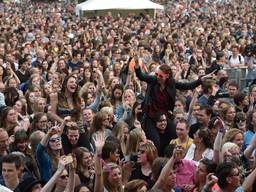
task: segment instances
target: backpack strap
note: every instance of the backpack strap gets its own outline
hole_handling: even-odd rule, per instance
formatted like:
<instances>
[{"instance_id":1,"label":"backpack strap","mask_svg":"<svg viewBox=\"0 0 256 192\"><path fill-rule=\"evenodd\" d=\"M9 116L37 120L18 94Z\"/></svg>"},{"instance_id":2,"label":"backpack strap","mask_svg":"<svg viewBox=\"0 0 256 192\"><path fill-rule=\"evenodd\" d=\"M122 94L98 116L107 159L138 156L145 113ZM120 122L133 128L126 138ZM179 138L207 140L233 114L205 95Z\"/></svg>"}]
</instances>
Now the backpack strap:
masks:
<instances>
[{"instance_id":1,"label":"backpack strap","mask_svg":"<svg viewBox=\"0 0 256 192\"><path fill-rule=\"evenodd\" d=\"M239 58L239 62L241 65L241 55L239 53L238 58Z\"/></svg>"},{"instance_id":2,"label":"backpack strap","mask_svg":"<svg viewBox=\"0 0 256 192\"><path fill-rule=\"evenodd\" d=\"M241 56L240 54L239 54L238 57L240 65L241 63L241 59L242 61ZM228 61L230 61L232 57L232 55L231 55L228 57Z\"/></svg>"}]
</instances>

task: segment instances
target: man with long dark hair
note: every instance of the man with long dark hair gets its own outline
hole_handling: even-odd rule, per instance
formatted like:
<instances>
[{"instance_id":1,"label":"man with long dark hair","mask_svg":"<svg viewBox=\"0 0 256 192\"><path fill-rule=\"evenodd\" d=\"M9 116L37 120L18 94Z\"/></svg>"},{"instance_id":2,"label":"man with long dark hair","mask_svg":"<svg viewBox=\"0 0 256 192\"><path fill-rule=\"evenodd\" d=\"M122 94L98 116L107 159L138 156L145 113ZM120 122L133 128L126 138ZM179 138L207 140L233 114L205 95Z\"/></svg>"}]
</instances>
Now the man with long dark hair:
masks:
<instances>
[{"instance_id":1,"label":"man with long dark hair","mask_svg":"<svg viewBox=\"0 0 256 192\"><path fill-rule=\"evenodd\" d=\"M143 110L144 116L142 123L142 125L145 131L147 138L153 141L158 149L160 144L160 139L157 133L154 122L155 116L159 111L167 115L170 110L172 112L174 107L176 94L176 89L184 90L193 89L202 84L202 80L211 76L212 73L202 77L195 81L187 83L183 83L177 82L173 79L171 68L167 64L163 64L158 67L155 72L155 75L151 75L143 73L140 68L139 64L139 60L137 56L135 58L135 71L137 76L139 80L147 82L148 85L144 101L142 106Z\"/></svg>"}]
</instances>

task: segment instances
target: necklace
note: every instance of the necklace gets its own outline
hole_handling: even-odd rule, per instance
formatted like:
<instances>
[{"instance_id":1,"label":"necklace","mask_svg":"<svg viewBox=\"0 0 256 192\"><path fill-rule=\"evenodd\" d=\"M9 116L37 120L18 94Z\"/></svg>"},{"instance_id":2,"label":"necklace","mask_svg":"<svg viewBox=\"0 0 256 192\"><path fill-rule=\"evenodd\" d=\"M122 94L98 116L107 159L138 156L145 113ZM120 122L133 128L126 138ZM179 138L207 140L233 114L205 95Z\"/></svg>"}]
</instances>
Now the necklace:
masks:
<instances>
[{"instance_id":1,"label":"necklace","mask_svg":"<svg viewBox=\"0 0 256 192\"><path fill-rule=\"evenodd\" d=\"M188 148L189 137L187 136L187 138L185 142L182 143L181 140L179 139L180 142L179 142L181 145L184 145L184 148L186 152L187 149ZM185 144L185 145L184 144Z\"/></svg>"}]
</instances>

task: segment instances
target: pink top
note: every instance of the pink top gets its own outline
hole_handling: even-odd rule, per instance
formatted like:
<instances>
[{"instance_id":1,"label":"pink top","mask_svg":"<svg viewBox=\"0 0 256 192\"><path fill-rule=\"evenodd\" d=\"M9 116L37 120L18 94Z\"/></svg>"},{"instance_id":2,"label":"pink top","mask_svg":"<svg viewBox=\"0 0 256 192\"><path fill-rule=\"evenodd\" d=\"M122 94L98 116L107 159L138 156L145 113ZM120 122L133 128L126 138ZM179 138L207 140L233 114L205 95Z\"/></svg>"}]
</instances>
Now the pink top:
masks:
<instances>
[{"instance_id":1,"label":"pink top","mask_svg":"<svg viewBox=\"0 0 256 192\"><path fill-rule=\"evenodd\" d=\"M183 188L184 185L193 185L195 184L195 180L196 166L194 162L189 160L182 159L180 163L178 165L176 171L176 187Z\"/></svg>"}]
</instances>

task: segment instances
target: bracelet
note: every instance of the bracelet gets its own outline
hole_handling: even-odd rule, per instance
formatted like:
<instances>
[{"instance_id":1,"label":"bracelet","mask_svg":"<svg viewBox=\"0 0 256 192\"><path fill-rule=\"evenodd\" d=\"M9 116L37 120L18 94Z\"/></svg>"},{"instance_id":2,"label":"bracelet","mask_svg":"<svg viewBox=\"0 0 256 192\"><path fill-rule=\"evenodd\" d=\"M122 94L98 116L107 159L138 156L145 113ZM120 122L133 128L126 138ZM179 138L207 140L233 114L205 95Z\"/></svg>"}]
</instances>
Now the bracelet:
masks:
<instances>
[{"instance_id":1,"label":"bracelet","mask_svg":"<svg viewBox=\"0 0 256 192\"><path fill-rule=\"evenodd\" d=\"M220 128L218 131L221 133L224 133L225 131L225 129L224 128Z\"/></svg>"}]
</instances>

